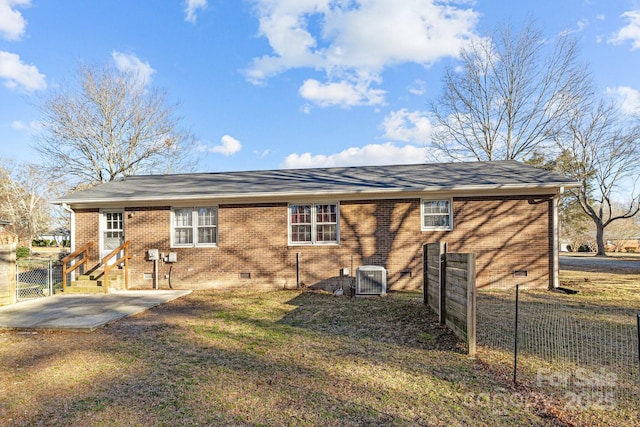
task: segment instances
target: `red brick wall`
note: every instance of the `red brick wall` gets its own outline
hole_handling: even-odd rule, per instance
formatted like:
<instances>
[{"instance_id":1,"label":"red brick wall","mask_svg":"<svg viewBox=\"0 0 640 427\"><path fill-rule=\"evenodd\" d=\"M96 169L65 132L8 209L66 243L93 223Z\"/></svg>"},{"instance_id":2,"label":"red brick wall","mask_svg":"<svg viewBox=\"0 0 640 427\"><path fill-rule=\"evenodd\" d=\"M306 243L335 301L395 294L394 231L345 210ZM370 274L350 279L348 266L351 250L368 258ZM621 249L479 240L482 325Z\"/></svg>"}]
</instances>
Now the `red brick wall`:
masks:
<instances>
[{"instance_id":1,"label":"red brick wall","mask_svg":"<svg viewBox=\"0 0 640 427\"><path fill-rule=\"evenodd\" d=\"M95 243L89 254L89 269L94 265L100 261L99 244L99 209L85 209L75 211L75 236L71 236L76 239L73 242L74 246L74 250L78 250L88 243L92 241ZM85 265L85 271L87 268L85 263Z\"/></svg>"},{"instance_id":2,"label":"red brick wall","mask_svg":"<svg viewBox=\"0 0 640 427\"><path fill-rule=\"evenodd\" d=\"M548 287L553 274L550 268L552 264L552 201L547 197L534 199L524 197L501 201L491 198L464 198L454 200L454 230L444 238L448 245L447 250L451 252L476 252L477 286L509 287L517 284L542 287ZM514 271L526 272L527 277L514 277Z\"/></svg>"},{"instance_id":3,"label":"red brick wall","mask_svg":"<svg viewBox=\"0 0 640 427\"><path fill-rule=\"evenodd\" d=\"M512 286L517 284L547 287L551 278L550 263L552 258L551 219L551 203L546 197L542 202L530 203L530 198L518 197L507 200L495 198L454 198L454 227L453 231L421 232L420 227L420 199L340 202L340 245L288 246L287 203L247 205L219 205L219 245L213 248L170 248L170 207L150 208L127 207L125 215L125 237L130 240L133 257L131 262L130 287L151 288L154 281L143 276L153 274L153 262L147 260L147 250L153 248L163 253L176 252L178 262L171 264L159 262L159 287L166 288L171 267L171 282L174 288L223 287L296 287L296 275L307 286L317 285L331 288L340 283L338 276L341 268L355 268L361 265L382 265L388 269L388 282L391 289L419 289L422 285L422 244L445 240L450 252L474 252L477 256L478 286ZM78 210L76 214L76 249L91 239L98 243L98 211ZM526 277L514 277L514 271L526 271ZM248 273L251 278L241 278L241 273ZM300 266L296 272L296 257Z\"/></svg>"}]
</instances>

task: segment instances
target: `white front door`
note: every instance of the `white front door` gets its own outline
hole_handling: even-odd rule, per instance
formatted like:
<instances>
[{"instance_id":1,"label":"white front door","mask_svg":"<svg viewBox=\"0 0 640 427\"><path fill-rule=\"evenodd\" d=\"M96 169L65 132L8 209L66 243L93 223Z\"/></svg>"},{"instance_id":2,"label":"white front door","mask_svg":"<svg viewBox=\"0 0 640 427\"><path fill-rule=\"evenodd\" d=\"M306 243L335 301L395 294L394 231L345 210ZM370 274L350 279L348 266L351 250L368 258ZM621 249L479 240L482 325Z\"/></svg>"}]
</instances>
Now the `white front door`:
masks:
<instances>
[{"instance_id":1,"label":"white front door","mask_svg":"<svg viewBox=\"0 0 640 427\"><path fill-rule=\"evenodd\" d=\"M121 210L101 211L100 234L101 241L100 244L100 254L101 258L109 254L114 250L121 246L124 242L124 212ZM119 255L111 259L109 263L111 264L121 257L121 253Z\"/></svg>"}]
</instances>

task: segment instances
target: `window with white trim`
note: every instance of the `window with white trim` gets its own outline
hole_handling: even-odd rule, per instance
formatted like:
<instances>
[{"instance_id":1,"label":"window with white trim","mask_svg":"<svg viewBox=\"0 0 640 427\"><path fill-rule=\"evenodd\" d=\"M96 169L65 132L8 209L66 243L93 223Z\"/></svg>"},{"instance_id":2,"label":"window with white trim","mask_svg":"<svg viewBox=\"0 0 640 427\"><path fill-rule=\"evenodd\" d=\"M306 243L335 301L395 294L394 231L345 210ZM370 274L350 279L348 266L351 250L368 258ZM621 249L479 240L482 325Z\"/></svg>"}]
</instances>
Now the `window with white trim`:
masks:
<instances>
[{"instance_id":1,"label":"window with white trim","mask_svg":"<svg viewBox=\"0 0 640 427\"><path fill-rule=\"evenodd\" d=\"M422 230L453 230L453 220L452 203L451 199L445 199L443 200L422 200L421 207L421 226Z\"/></svg>"},{"instance_id":2,"label":"window with white trim","mask_svg":"<svg viewBox=\"0 0 640 427\"><path fill-rule=\"evenodd\" d=\"M176 208L172 209L172 247L184 247L213 246L217 245L217 230L218 214L217 207L198 207L194 208Z\"/></svg>"},{"instance_id":3,"label":"window with white trim","mask_svg":"<svg viewBox=\"0 0 640 427\"><path fill-rule=\"evenodd\" d=\"M337 244L339 240L339 205L334 203L327 203L323 204L289 204L289 242L293 245L316 244Z\"/></svg>"}]
</instances>

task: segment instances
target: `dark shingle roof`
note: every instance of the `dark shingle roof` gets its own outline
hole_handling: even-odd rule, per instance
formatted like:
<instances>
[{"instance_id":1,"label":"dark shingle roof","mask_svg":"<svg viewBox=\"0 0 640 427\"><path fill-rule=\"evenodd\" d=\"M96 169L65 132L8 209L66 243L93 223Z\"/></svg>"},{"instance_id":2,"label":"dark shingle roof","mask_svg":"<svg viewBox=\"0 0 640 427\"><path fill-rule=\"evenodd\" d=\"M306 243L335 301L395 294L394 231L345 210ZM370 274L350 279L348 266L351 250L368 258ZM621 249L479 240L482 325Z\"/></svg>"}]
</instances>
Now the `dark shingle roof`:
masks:
<instances>
[{"instance_id":1,"label":"dark shingle roof","mask_svg":"<svg viewBox=\"0 0 640 427\"><path fill-rule=\"evenodd\" d=\"M474 162L401 165L269 170L259 171L132 176L122 180L102 184L92 188L62 197L53 203L96 205L102 202L128 201L149 202L201 199L223 199L310 196L358 194L368 193L373 194L438 191L513 190L540 188L550 189L565 186L575 186L575 182L563 176L514 161L497 161L493 162Z\"/></svg>"}]
</instances>

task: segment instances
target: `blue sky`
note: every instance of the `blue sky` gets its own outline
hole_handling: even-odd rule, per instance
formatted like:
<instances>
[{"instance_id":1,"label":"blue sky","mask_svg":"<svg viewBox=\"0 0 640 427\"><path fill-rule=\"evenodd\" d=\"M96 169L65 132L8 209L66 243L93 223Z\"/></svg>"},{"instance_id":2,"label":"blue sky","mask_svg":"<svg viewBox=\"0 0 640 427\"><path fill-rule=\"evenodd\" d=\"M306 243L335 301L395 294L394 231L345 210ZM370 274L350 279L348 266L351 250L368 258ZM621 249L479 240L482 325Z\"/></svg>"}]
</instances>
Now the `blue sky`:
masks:
<instances>
[{"instance_id":1,"label":"blue sky","mask_svg":"<svg viewBox=\"0 0 640 427\"><path fill-rule=\"evenodd\" d=\"M621 97L628 112L640 108L640 1L614 0L549 0L527 1L498 0L456 1L414 0L58 0L0 0L0 158L26 162L40 162L31 146L38 119L34 105L39 96L63 84L80 63L111 63L120 67L134 67L149 77L151 84L166 90L170 100L179 102L182 121L199 139L199 171L216 171L369 164L422 163L431 128L427 103L440 92L443 65L454 64L456 54L466 41L508 21L518 25L530 16L549 39L569 30L581 43L581 58L589 65L599 90Z\"/></svg>"}]
</instances>

